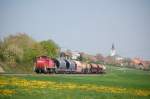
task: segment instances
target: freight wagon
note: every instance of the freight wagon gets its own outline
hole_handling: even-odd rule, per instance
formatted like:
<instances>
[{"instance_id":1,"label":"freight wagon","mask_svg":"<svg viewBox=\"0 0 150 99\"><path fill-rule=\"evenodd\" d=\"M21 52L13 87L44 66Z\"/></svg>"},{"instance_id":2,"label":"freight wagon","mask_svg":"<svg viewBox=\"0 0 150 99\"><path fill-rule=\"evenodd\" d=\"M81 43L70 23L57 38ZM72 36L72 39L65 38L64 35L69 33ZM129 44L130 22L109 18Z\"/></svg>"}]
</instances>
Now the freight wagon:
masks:
<instances>
[{"instance_id":1,"label":"freight wagon","mask_svg":"<svg viewBox=\"0 0 150 99\"><path fill-rule=\"evenodd\" d=\"M45 56L39 56L41 57L37 57L35 61L34 71L37 73L74 73L87 74L91 74L96 73L94 74L104 73L106 68L104 65L91 63L92 64L87 64L89 63L73 60L60 58L56 59Z\"/></svg>"}]
</instances>

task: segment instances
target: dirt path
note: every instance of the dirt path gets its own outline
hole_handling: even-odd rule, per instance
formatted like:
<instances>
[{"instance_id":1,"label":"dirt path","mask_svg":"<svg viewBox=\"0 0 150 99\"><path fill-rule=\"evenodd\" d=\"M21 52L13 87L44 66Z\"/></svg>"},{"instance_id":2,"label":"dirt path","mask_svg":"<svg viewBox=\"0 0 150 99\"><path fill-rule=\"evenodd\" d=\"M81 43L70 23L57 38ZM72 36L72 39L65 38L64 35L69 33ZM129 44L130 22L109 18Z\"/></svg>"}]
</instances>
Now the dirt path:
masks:
<instances>
[{"instance_id":1,"label":"dirt path","mask_svg":"<svg viewBox=\"0 0 150 99\"><path fill-rule=\"evenodd\" d=\"M0 67L0 73L4 73L5 72L1 66Z\"/></svg>"}]
</instances>

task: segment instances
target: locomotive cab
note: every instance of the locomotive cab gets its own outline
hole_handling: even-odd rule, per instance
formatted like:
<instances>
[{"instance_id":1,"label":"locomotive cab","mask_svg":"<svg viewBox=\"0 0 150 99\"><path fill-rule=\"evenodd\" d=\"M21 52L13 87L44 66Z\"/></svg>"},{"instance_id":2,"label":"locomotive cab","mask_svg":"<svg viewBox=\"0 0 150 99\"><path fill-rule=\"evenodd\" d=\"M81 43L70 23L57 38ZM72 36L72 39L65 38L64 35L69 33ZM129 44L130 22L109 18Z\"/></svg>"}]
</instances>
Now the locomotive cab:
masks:
<instances>
[{"instance_id":1,"label":"locomotive cab","mask_svg":"<svg viewBox=\"0 0 150 99\"><path fill-rule=\"evenodd\" d=\"M55 68L56 68L53 60L50 58L46 56L39 56L41 57L36 57L35 63L35 67L34 71L38 73L51 73L55 72Z\"/></svg>"}]
</instances>

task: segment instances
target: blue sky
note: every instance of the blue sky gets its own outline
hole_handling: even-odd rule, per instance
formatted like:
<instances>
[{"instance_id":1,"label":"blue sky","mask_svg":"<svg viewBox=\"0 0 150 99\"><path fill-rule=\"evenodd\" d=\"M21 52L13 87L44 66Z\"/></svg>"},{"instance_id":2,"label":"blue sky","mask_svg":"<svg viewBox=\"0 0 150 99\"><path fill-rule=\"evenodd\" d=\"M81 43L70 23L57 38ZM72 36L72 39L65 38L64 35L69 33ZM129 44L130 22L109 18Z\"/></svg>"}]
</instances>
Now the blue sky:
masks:
<instances>
[{"instance_id":1,"label":"blue sky","mask_svg":"<svg viewBox=\"0 0 150 99\"><path fill-rule=\"evenodd\" d=\"M28 34L38 41L43 40L52 39L62 47L74 50L82 51L87 52L92 54L101 53L104 55L108 55L109 54L112 43L114 43L116 48L117 53L122 56L129 57L140 57L146 59L150 59L150 16L150 0L0 0L0 36L2 37L19 32L24 32Z\"/></svg>"}]
</instances>

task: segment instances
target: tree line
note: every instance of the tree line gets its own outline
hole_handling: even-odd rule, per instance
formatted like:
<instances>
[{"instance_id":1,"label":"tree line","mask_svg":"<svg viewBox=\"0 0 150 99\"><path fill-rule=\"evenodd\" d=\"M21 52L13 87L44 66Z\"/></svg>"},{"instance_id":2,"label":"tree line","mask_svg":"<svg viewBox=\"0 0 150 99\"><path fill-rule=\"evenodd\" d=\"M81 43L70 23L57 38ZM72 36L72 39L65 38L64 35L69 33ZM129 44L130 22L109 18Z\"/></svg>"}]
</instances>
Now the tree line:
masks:
<instances>
[{"instance_id":1,"label":"tree line","mask_svg":"<svg viewBox=\"0 0 150 99\"><path fill-rule=\"evenodd\" d=\"M52 40L39 41L39 42L35 40L26 34L24 33L18 33L14 35L10 35L6 37L0 39L0 63L5 65L7 68L7 66L12 67L20 66L21 65L26 66L33 65L33 60L38 56L44 55L55 58L56 57L59 55L59 46Z\"/></svg>"}]
</instances>

